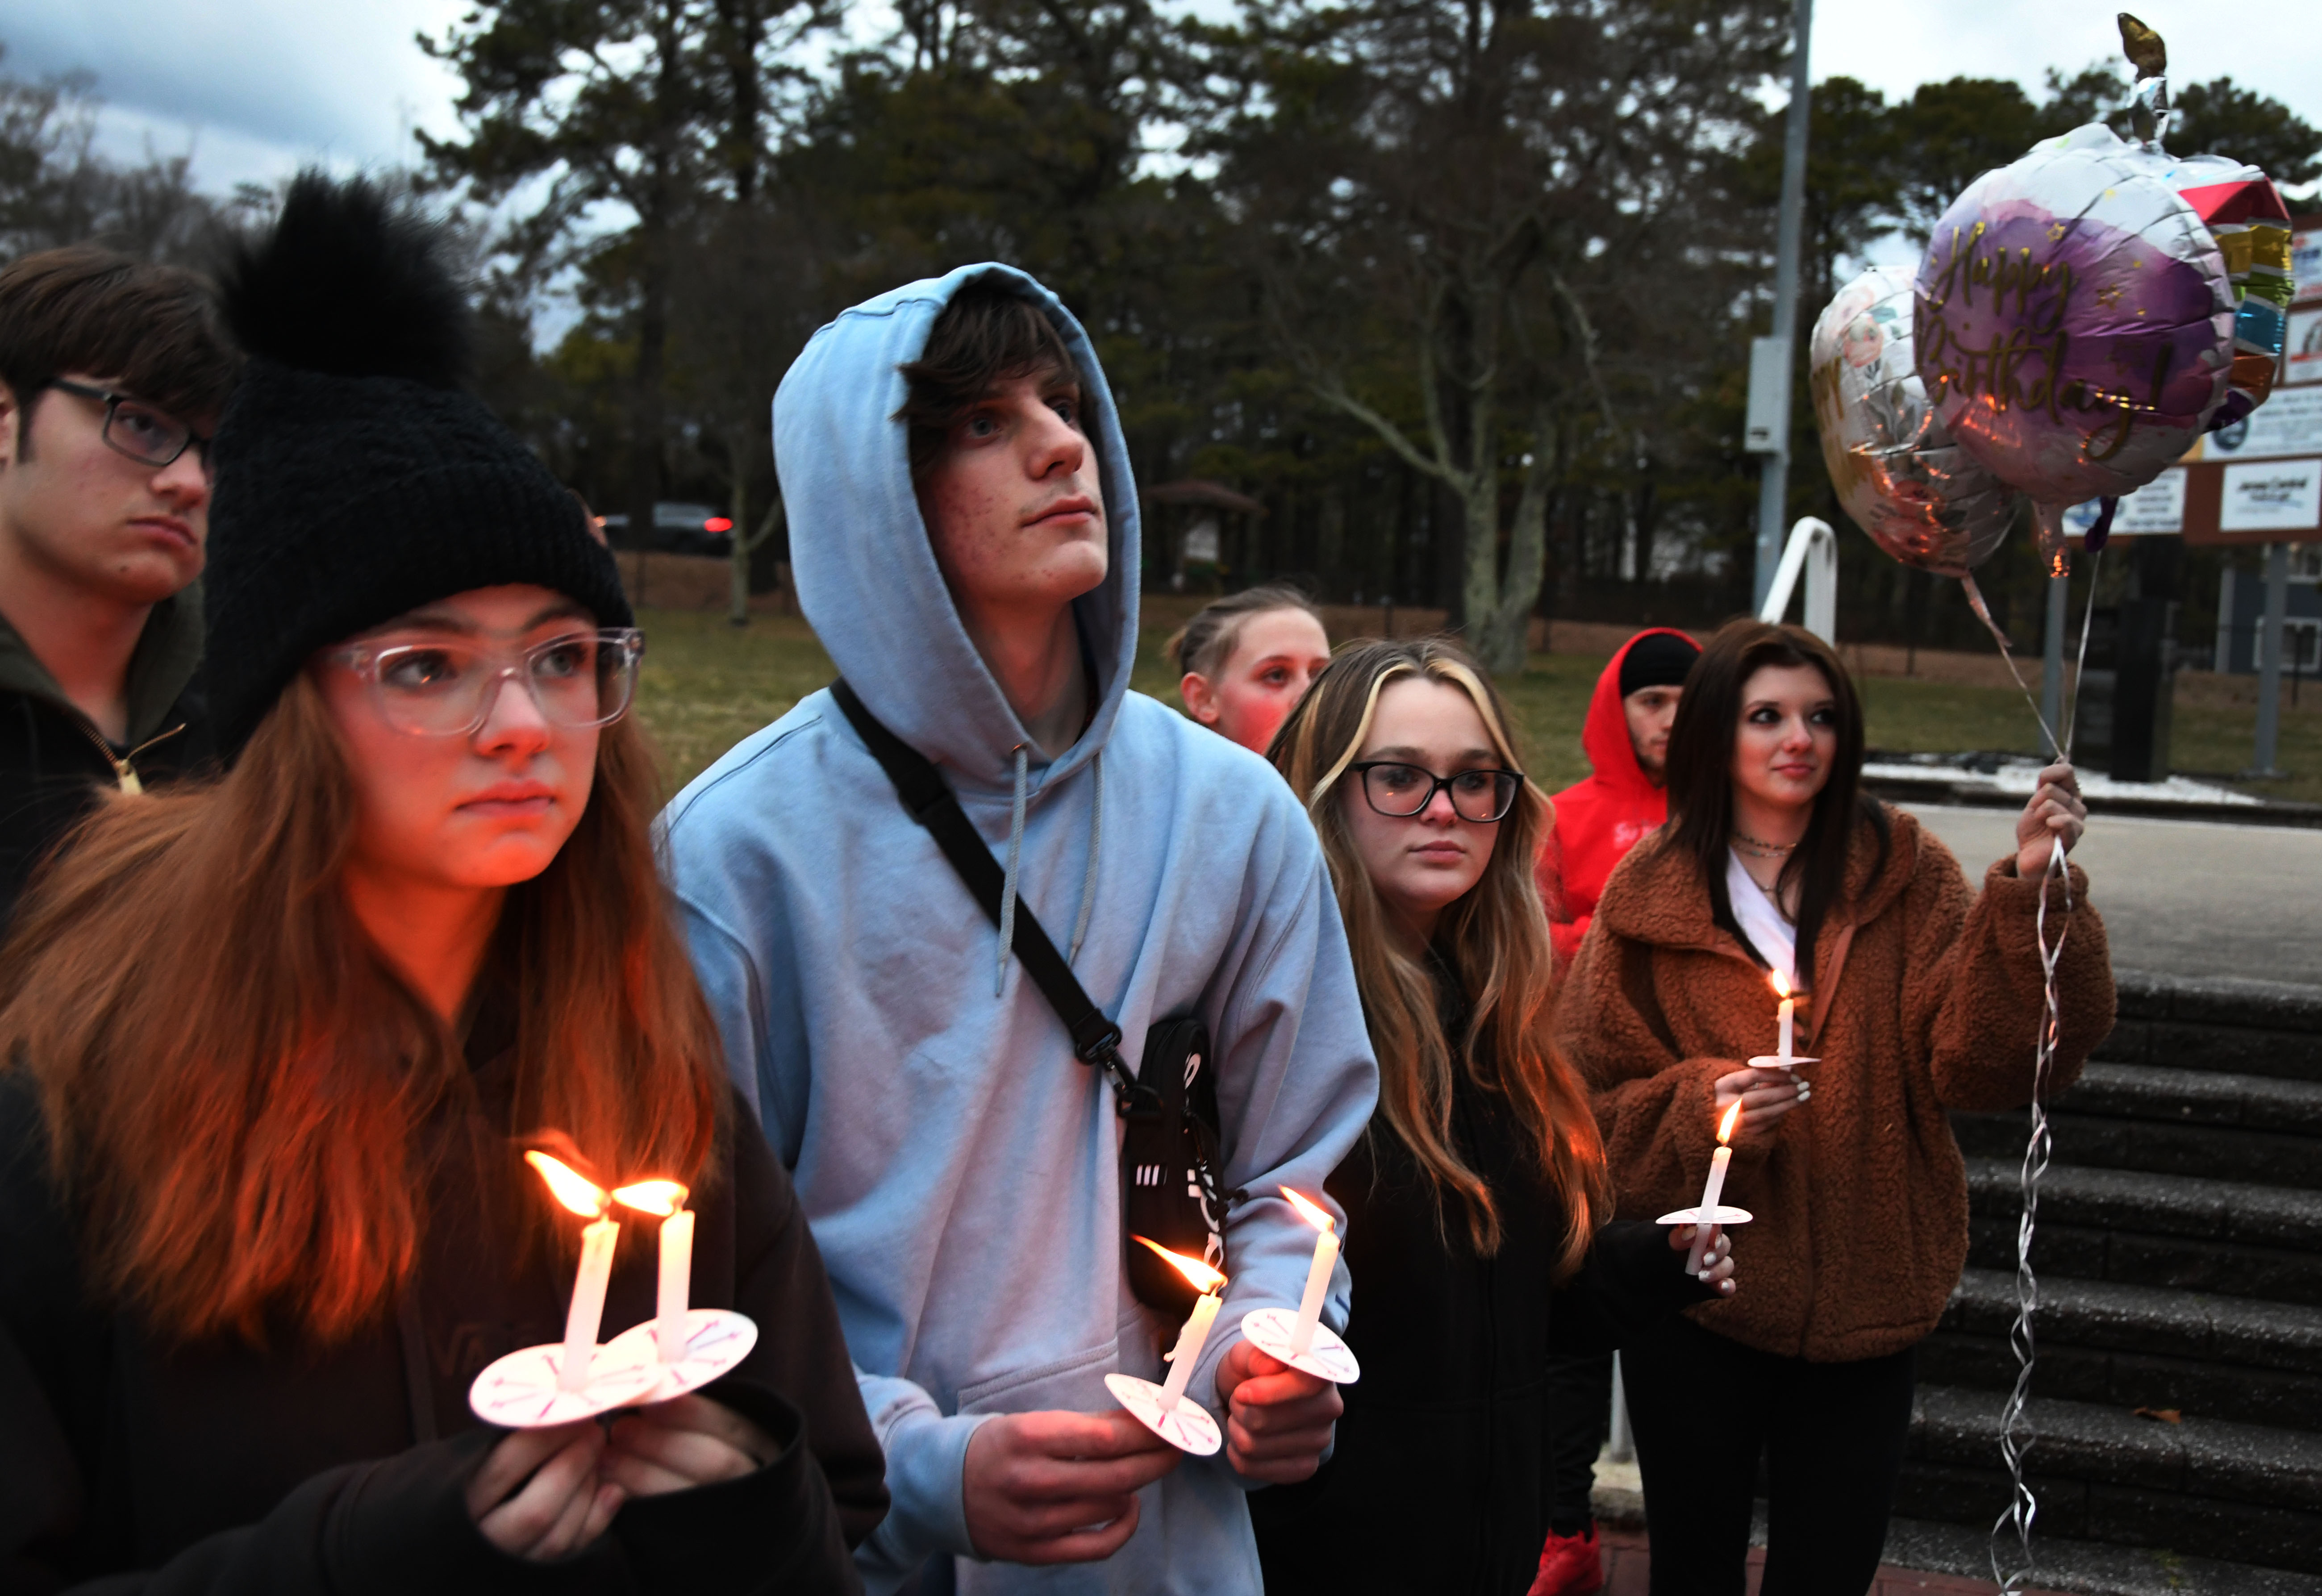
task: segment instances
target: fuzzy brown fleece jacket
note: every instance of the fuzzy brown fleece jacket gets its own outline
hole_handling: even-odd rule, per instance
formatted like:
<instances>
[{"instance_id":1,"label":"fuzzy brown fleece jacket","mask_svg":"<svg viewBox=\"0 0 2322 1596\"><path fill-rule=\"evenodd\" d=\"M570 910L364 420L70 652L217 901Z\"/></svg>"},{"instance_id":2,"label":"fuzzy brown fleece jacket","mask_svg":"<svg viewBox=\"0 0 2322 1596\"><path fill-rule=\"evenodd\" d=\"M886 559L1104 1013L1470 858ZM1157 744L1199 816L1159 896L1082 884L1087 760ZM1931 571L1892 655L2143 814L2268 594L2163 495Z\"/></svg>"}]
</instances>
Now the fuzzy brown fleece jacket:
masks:
<instances>
[{"instance_id":1,"label":"fuzzy brown fleece jacket","mask_svg":"<svg viewBox=\"0 0 2322 1596\"><path fill-rule=\"evenodd\" d=\"M2013 857L1993 864L1976 895L1951 852L1908 815L1888 808L1891 839L1883 869L1869 825L1858 825L1850 857L1847 900L1817 939L1812 1003L1801 1002L1799 1053L1821 1059L1805 1069L1814 1096L1782 1121L1770 1143L1735 1150L1724 1196L1755 1216L1732 1232L1740 1289L1733 1299L1688 1310L1705 1327L1765 1352L1826 1363L1880 1357L1915 1343L1934 1327L1967 1257L1968 1210L1964 1165L1945 1111L2005 1109L2028 1104L2044 986L2034 926L2041 884L2018 879ZM1694 862L1666 845L1666 828L1638 846L1614 873L1559 995L1555 1035L1566 1056L1590 1083L1623 1218L1646 1218L1697 1202L1714 1145L1714 1080L1776 1046L1776 1001L1765 973L1735 935L1714 924L1709 889ZM2078 866L2071 867L2069 931L2058 967L2061 1022L2049 1097L2069 1086L2114 1022L2115 993L2104 928ZM2067 923L2062 882L2048 881L2050 939Z\"/></svg>"}]
</instances>

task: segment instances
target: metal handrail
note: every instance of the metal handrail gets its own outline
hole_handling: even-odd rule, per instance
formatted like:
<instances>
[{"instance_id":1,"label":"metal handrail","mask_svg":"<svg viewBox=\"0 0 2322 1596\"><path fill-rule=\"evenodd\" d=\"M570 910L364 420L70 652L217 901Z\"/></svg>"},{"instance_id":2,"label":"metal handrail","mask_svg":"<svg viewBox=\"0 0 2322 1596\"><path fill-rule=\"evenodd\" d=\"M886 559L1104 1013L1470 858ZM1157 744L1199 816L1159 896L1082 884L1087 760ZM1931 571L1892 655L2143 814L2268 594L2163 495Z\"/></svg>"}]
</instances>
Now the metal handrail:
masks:
<instances>
[{"instance_id":1,"label":"metal handrail","mask_svg":"<svg viewBox=\"0 0 2322 1596\"><path fill-rule=\"evenodd\" d=\"M1827 642L1835 642L1835 609L1837 592L1837 539L1831 525L1818 517L1802 517L1794 525L1758 618L1766 623L1779 623L1787 612L1803 573L1805 582L1804 628Z\"/></svg>"}]
</instances>

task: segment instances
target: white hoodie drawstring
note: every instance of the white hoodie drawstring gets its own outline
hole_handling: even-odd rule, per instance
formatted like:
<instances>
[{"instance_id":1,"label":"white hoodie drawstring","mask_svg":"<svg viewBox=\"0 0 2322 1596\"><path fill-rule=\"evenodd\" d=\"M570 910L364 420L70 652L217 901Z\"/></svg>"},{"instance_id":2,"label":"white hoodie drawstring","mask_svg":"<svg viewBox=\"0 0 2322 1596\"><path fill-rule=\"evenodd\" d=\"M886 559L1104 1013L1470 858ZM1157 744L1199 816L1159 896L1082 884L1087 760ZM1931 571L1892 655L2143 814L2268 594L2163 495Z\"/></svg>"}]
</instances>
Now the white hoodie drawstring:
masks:
<instances>
[{"instance_id":1,"label":"white hoodie drawstring","mask_svg":"<svg viewBox=\"0 0 2322 1596\"><path fill-rule=\"evenodd\" d=\"M1015 770L1010 830L1003 880L994 994L996 999L1004 992L1005 973L1011 952L1022 840L1026 817L1028 768L1027 746L1019 743L1014 750Z\"/></svg>"}]
</instances>

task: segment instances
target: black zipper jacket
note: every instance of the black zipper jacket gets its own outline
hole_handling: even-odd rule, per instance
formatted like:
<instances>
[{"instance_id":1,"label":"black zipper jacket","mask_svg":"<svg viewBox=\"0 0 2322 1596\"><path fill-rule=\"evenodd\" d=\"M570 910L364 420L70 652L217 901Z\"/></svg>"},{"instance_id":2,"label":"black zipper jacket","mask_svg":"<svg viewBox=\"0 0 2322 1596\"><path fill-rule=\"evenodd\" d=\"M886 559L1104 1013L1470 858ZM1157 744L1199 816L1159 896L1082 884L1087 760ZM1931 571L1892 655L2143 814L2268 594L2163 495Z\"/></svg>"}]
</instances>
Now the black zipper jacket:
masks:
<instances>
[{"instance_id":1,"label":"black zipper jacket","mask_svg":"<svg viewBox=\"0 0 2322 1596\"><path fill-rule=\"evenodd\" d=\"M38 1100L22 1071L0 1072L0 1594L31 1596L101 1581L104 1592L178 1596L459 1596L465 1591L621 1596L644 1592L859 1592L849 1546L870 1534L886 1510L882 1456L862 1405L822 1263L790 1184L737 1101L722 1178L695 1195L694 1305L739 1308L760 1327L754 1350L737 1370L704 1390L755 1421L782 1449L773 1462L744 1478L626 1504L595 1546L559 1564L524 1564L492 1548L468 1518L463 1490L498 1436L469 1412L466 1391L477 1373L507 1350L560 1339L572 1267L526 1244L521 1215L545 1199L506 1132L509 1030L487 1010L471 1029L478 1107L443 1117L419 1272L401 1310L343 1345L316 1350L286 1329L262 1352L233 1338L175 1347L158 1343L132 1311L91 1303L80 1274L77 1226L49 1181ZM606 1339L654 1314L656 1232L650 1223L625 1224L603 1322Z\"/></svg>"},{"instance_id":2,"label":"black zipper jacket","mask_svg":"<svg viewBox=\"0 0 2322 1596\"><path fill-rule=\"evenodd\" d=\"M51 675L5 620L0 616L0 926L4 926L32 871L107 788L138 789L176 776L209 759L212 750L207 718L196 678L202 650L202 597L199 583L155 606L131 660L128 681L129 735L126 743L112 743L65 696Z\"/></svg>"},{"instance_id":3,"label":"black zipper jacket","mask_svg":"<svg viewBox=\"0 0 2322 1596\"><path fill-rule=\"evenodd\" d=\"M1613 1351L1650 1322L1706 1297L1658 1225L1614 1222L1601 1230L1581 1270L1560 1288L1550 1283L1565 1213L1504 1098L1457 1074L1453 1128L1463 1156L1493 1190L1504 1235L1496 1255L1478 1256L1456 1210L1442 1224L1426 1175L1380 1116L1327 1184L1348 1215L1345 1258L1356 1286L1347 1340L1362 1365L1361 1381L1340 1391L1345 1405L1332 1455L1310 1481L1256 1491L1249 1499L1269 1596L1306 1592L1524 1596L1538 1567L1552 1492L1546 1382L1549 1355Z\"/></svg>"}]
</instances>

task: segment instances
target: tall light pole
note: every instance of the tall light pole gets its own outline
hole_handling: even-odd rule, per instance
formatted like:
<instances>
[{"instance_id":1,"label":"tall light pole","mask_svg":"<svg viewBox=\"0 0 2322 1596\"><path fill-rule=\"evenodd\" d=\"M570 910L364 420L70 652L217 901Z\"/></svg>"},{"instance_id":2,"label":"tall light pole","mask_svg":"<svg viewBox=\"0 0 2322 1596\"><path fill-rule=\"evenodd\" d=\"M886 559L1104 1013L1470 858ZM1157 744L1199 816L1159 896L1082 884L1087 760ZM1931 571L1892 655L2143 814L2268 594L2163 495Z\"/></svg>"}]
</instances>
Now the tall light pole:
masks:
<instances>
[{"instance_id":1,"label":"tall light pole","mask_svg":"<svg viewBox=\"0 0 2322 1596\"><path fill-rule=\"evenodd\" d=\"M1748 447L1763 454L1752 602L1762 607L1783 552L1789 456L1790 374L1793 368L1802 244L1802 219L1810 110L1809 45L1813 0L1795 0L1791 94L1787 114L1785 155L1778 223L1776 290L1771 337L1752 341Z\"/></svg>"}]
</instances>

